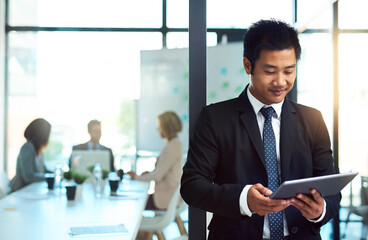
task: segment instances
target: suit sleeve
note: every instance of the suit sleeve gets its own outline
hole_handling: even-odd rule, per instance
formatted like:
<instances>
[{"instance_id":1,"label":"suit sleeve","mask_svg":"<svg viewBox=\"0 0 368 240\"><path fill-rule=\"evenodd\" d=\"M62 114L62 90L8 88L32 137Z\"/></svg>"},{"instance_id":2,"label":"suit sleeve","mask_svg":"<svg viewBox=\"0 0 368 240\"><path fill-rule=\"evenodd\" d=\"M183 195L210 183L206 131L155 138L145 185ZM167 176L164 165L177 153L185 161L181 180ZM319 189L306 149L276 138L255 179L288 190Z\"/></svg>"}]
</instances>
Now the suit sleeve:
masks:
<instances>
[{"instance_id":1,"label":"suit sleeve","mask_svg":"<svg viewBox=\"0 0 368 240\"><path fill-rule=\"evenodd\" d=\"M336 167L334 166L331 148L331 144L327 128L323 120L323 118L320 112L318 112L319 116L315 119L318 119L314 145L312 149L314 171L312 175L317 176L332 174L336 173ZM338 213L339 209L339 203L341 199L341 193L332 196L324 197L326 204L326 214L323 220L319 223L321 226L325 224Z\"/></svg>"},{"instance_id":2,"label":"suit sleeve","mask_svg":"<svg viewBox=\"0 0 368 240\"><path fill-rule=\"evenodd\" d=\"M240 211L239 200L241 192L244 186L240 184L221 184L216 183L216 171L220 158L220 146L218 134L216 130L218 127L213 123L207 108L205 108L202 112L197 122L193 134L190 139L187 161L183 169L183 173L181 181L181 194L184 200L190 205L220 215L235 218L241 217Z\"/></svg>"}]
</instances>

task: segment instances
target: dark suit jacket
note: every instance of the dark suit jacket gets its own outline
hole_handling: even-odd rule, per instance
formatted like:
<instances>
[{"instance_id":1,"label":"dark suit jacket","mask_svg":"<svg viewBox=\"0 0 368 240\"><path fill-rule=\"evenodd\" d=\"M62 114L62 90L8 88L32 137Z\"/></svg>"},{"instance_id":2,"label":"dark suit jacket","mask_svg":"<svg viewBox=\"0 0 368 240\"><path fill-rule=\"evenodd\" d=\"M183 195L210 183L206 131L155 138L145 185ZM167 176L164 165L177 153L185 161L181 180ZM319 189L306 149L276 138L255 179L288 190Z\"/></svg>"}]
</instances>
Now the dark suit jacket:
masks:
<instances>
[{"instance_id":1,"label":"dark suit jacket","mask_svg":"<svg viewBox=\"0 0 368 240\"><path fill-rule=\"evenodd\" d=\"M181 194L184 200L190 205L214 213L209 228L210 232L209 239L237 239L262 240L264 217L254 214L250 217L241 215L239 203L240 195L245 185L260 183L267 187L267 175L265 164L263 144L255 113L249 101L245 90L238 98L210 105L204 108L198 120L190 142L187 161L184 167L181 185ZM320 112L316 110L285 99L282 109L281 117L280 136L281 182L288 180L331 174L335 173L332 154L328 132ZM308 239L320 239L319 228L337 214L341 194L324 198L327 204L326 215L320 223L312 223L302 216L299 210L292 206L288 207L285 211L291 239L299 240Z\"/></svg>"},{"instance_id":2,"label":"dark suit jacket","mask_svg":"<svg viewBox=\"0 0 368 240\"><path fill-rule=\"evenodd\" d=\"M110 158L110 171L115 171L114 164L114 156L111 149L106 147L106 146L100 144L100 149L98 150L107 150L109 152ZM88 150L88 142L85 143L73 146L72 150ZM71 167L72 163L71 164L72 159L70 157L69 162L69 167Z\"/></svg>"}]
</instances>

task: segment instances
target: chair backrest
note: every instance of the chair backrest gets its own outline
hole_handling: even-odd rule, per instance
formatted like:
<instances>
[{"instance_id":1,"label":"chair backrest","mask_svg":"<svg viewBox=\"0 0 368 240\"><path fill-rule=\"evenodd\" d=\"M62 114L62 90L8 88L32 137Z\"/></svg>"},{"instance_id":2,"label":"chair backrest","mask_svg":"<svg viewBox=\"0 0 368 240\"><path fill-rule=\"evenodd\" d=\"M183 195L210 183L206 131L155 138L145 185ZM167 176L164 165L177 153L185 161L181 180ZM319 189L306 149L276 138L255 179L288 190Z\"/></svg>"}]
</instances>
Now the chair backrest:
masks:
<instances>
[{"instance_id":1,"label":"chair backrest","mask_svg":"<svg viewBox=\"0 0 368 240\"><path fill-rule=\"evenodd\" d=\"M166 227L167 226L172 222L174 221L176 215L176 211L179 198L180 194L180 187L178 187L174 193L171 199L168 207L164 216L163 217L162 222L165 222Z\"/></svg>"},{"instance_id":2,"label":"chair backrest","mask_svg":"<svg viewBox=\"0 0 368 240\"><path fill-rule=\"evenodd\" d=\"M174 221L176 215L176 211L179 198L180 194L179 191L180 187L178 187L175 191L170 201L167 209L163 211L160 211L160 214L159 214L154 217L143 217L141 223L140 227L139 229L143 231L154 232L162 232L162 230L168 226L168 225Z\"/></svg>"},{"instance_id":3,"label":"chair backrest","mask_svg":"<svg viewBox=\"0 0 368 240\"><path fill-rule=\"evenodd\" d=\"M179 205L177 206L176 215L176 216L180 215L183 211L187 209L188 206L186 202L182 199L181 200L181 201Z\"/></svg>"},{"instance_id":4,"label":"chair backrest","mask_svg":"<svg viewBox=\"0 0 368 240\"><path fill-rule=\"evenodd\" d=\"M9 182L10 182L7 174L5 171L1 171L0 174L0 199L6 196L10 191Z\"/></svg>"}]
</instances>

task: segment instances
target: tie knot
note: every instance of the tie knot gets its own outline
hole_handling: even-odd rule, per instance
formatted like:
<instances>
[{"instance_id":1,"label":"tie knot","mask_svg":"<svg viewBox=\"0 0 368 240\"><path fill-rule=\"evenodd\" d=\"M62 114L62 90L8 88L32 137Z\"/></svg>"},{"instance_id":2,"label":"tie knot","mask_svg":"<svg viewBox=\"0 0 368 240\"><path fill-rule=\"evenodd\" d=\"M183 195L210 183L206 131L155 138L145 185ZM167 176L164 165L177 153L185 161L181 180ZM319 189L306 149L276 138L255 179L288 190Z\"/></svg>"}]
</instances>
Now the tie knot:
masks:
<instances>
[{"instance_id":1,"label":"tie knot","mask_svg":"<svg viewBox=\"0 0 368 240\"><path fill-rule=\"evenodd\" d=\"M268 119L272 118L272 116L275 111L273 108L274 107L270 107L266 108L264 107L260 110L263 115L266 119Z\"/></svg>"}]
</instances>

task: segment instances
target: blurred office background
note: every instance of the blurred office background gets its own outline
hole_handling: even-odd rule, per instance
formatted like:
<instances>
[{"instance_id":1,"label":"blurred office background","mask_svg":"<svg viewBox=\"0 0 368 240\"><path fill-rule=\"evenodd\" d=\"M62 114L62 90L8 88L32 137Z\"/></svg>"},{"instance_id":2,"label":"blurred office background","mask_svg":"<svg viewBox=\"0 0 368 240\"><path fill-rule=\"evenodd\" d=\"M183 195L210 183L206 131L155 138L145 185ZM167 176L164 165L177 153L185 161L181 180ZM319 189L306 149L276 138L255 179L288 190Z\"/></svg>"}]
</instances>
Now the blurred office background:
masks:
<instances>
[{"instance_id":1,"label":"blurred office background","mask_svg":"<svg viewBox=\"0 0 368 240\"><path fill-rule=\"evenodd\" d=\"M51 169L57 162L66 165L73 145L88 141L87 124L90 119L102 120L102 144L112 148L115 155L115 166L127 171L135 167L138 172L152 168L154 163L153 158L164 144L156 130L156 116L166 110L175 110L184 122L184 130L180 135L186 147L188 138L189 70L188 46L189 0L101 0L0 0L0 82L3 86L0 90L0 123L2 127L0 134L0 169L4 169L10 178L14 177L16 160L20 146L24 143L23 132L28 123L36 117L43 117L52 123L52 132L49 146L46 150L48 165ZM361 176L368 175L368 81L365 71L368 53L368 23L366 15L368 0L232 0L207 0L207 82L207 104L237 96L249 80L242 68L242 36L251 23L263 18L277 18L287 22L299 29L303 55L298 65L297 85L293 96L299 103L315 107L321 111L328 127L340 172L359 171ZM360 205L361 179L357 177L352 184L344 189L343 193L340 229L336 230L330 223L323 228L325 239L334 239L333 231L340 231L339 235L346 233L346 239L360 239L361 216L353 216L345 232L345 220L351 204Z\"/></svg>"}]
</instances>

